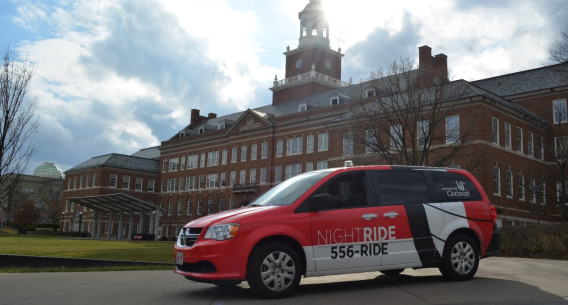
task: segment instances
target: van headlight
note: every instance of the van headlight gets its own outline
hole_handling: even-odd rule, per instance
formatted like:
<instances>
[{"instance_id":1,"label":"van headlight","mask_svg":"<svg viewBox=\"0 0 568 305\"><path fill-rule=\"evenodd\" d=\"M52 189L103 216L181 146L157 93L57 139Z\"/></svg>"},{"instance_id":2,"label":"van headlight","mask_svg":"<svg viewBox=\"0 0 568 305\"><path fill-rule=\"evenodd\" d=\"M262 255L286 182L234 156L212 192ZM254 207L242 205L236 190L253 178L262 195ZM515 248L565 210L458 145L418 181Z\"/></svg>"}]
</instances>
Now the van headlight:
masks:
<instances>
[{"instance_id":1,"label":"van headlight","mask_svg":"<svg viewBox=\"0 0 568 305\"><path fill-rule=\"evenodd\" d=\"M216 225L209 227L205 234L204 239L211 239L220 241L234 238L236 235L240 226L240 224L231 223L233 224L228 224Z\"/></svg>"}]
</instances>

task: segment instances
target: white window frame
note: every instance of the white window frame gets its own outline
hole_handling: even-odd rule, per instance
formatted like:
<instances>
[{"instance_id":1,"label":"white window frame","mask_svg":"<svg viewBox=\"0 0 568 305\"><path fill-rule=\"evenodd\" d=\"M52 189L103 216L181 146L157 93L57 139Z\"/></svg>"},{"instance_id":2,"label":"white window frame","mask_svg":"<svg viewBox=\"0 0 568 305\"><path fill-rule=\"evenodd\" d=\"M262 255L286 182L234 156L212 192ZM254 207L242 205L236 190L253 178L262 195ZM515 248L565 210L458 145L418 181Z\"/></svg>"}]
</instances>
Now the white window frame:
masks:
<instances>
[{"instance_id":1,"label":"white window frame","mask_svg":"<svg viewBox=\"0 0 568 305\"><path fill-rule=\"evenodd\" d=\"M306 153L313 153L314 151L314 135L308 135L306 138Z\"/></svg>"},{"instance_id":2,"label":"white window frame","mask_svg":"<svg viewBox=\"0 0 568 305\"><path fill-rule=\"evenodd\" d=\"M564 123L568 122L568 110L566 102L566 98L563 98L559 99L553 100L553 118L554 124L557 124Z\"/></svg>"},{"instance_id":3,"label":"white window frame","mask_svg":"<svg viewBox=\"0 0 568 305\"><path fill-rule=\"evenodd\" d=\"M511 149L512 147L512 137L511 124L507 122L504 122L504 144L505 148L507 148Z\"/></svg>"},{"instance_id":4,"label":"white window frame","mask_svg":"<svg viewBox=\"0 0 568 305\"><path fill-rule=\"evenodd\" d=\"M495 117L492 117L491 125L492 131L492 143L495 144L499 145L500 141L499 123L499 119Z\"/></svg>"},{"instance_id":5,"label":"white window frame","mask_svg":"<svg viewBox=\"0 0 568 305\"><path fill-rule=\"evenodd\" d=\"M534 136L532 132L527 131L527 154L531 156L534 156Z\"/></svg>"},{"instance_id":6,"label":"white window frame","mask_svg":"<svg viewBox=\"0 0 568 305\"><path fill-rule=\"evenodd\" d=\"M329 148L329 135L326 131L325 133L319 133L318 136L318 152L325 151L327 151Z\"/></svg>"},{"instance_id":7,"label":"white window frame","mask_svg":"<svg viewBox=\"0 0 568 305\"><path fill-rule=\"evenodd\" d=\"M460 116L458 115L452 115L454 116L450 116L446 117L446 144L450 144L458 142L461 136L460 129Z\"/></svg>"},{"instance_id":8,"label":"white window frame","mask_svg":"<svg viewBox=\"0 0 568 305\"><path fill-rule=\"evenodd\" d=\"M242 145L241 150L241 162L246 162L247 160L248 146L246 145Z\"/></svg>"},{"instance_id":9,"label":"white window frame","mask_svg":"<svg viewBox=\"0 0 568 305\"><path fill-rule=\"evenodd\" d=\"M253 161L257 160L258 156L258 146L256 143L251 145L251 161Z\"/></svg>"},{"instance_id":10,"label":"white window frame","mask_svg":"<svg viewBox=\"0 0 568 305\"><path fill-rule=\"evenodd\" d=\"M286 152L286 156L298 155L303 153L303 137L301 136L302 137L298 137L287 139Z\"/></svg>"},{"instance_id":11,"label":"white window frame","mask_svg":"<svg viewBox=\"0 0 568 305\"><path fill-rule=\"evenodd\" d=\"M343 145L343 156L347 157L355 155L354 154L353 137L353 133L351 132L347 132L349 133L345 133L344 132L342 141Z\"/></svg>"},{"instance_id":12,"label":"white window frame","mask_svg":"<svg viewBox=\"0 0 568 305\"><path fill-rule=\"evenodd\" d=\"M524 174L520 173L518 175L518 184L519 200L521 201L525 201L525 183Z\"/></svg>"},{"instance_id":13,"label":"white window frame","mask_svg":"<svg viewBox=\"0 0 568 305\"><path fill-rule=\"evenodd\" d=\"M283 155L283 140L278 140L277 142L276 153L276 157L282 157Z\"/></svg>"},{"instance_id":14,"label":"white window frame","mask_svg":"<svg viewBox=\"0 0 568 305\"><path fill-rule=\"evenodd\" d=\"M516 129L516 148L518 152L523 153L524 149L523 148L523 130L521 127L517 126Z\"/></svg>"},{"instance_id":15,"label":"white window frame","mask_svg":"<svg viewBox=\"0 0 568 305\"><path fill-rule=\"evenodd\" d=\"M261 149L261 159L264 159L268 158L268 142L264 141L266 142L262 142Z\"/></svg>"},{"instance_id":16,"label":"white window frame","mask_svg":"<svg viewBox=\"0 0 568 305\"><path fill-rule=\"evenodd\" d=\"M508 170L505 171L506 177L506 188L505 186L506 193L506 197L509 198L513 198L513 175L512 171Z\"/></svg>"},{"instance_id":17,"label":"white window frame","mask_svg":"<svg viewBox=\"0 0 568 305\"><path fill-rule=\"evenodd\" d=\"M500 168L498 167L493 167L493 194L496 196L501 196L501 190L500 186L501 186L500 172Z\"/></svg>"}]
</instances>

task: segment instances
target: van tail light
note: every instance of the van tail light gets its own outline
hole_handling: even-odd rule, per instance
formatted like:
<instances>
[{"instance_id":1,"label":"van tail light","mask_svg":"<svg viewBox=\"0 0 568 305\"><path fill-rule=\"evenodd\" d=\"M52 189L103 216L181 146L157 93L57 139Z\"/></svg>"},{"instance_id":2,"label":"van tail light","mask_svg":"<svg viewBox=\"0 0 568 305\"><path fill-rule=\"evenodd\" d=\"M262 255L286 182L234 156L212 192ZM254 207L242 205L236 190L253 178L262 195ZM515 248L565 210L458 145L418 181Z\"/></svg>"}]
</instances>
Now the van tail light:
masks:
<instances>
[{"instance_id":1,"label":"van tail light","mask_svg":"<svg viewBox=\"0 0 568 305\"><path fill-rule=\"evenodd\" d=\"M497 211L495 207L496 206L490 205L491 216L491 220L494 224L496 222L497 218Z\"/></svg>"}]
</instances>

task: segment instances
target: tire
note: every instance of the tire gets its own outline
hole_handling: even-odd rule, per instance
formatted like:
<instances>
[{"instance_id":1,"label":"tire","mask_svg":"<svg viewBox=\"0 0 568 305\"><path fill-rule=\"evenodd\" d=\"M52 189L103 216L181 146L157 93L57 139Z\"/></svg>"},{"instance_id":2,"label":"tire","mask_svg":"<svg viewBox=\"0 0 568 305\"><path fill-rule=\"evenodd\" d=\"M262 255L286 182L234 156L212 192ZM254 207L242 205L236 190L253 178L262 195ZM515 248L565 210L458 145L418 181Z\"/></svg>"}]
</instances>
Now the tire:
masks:
<instances>
[{"instance_id":1,"label":"tire","mask_svg":"<svg viewBox=\"0 0 568 305\"><path fill-rule=\"evenodd\" d=\"M390 270L385 270L379 271L385 275L390 276L400 275L399 274L404 271L404 269L394 269Z\"/></svg>"},{"instance_id":2,"label":"tire","mask_svg":"<svg viewBox=\"0 0 568 305\"><path fill-rule=\"evenodd\" d=\"M476 244L471 237L461 234L450 237L446 242L446 244L442 258L442 264L439 268L445 279L452 281L461 281L468 280L474 276L478 268L479 262L479 250Z\"/></svg>"},{"instance_id":3,"label":"tire","mask_svg":"<svg viewBox=\"0 0 568 305\"><path fill-rule=\"evenodd\" d=\"M290 295L299 285L302 274L302 264L298 254L293 248L286 244L275 242L271 242L256 249L252 252L247 269L247 281L252 291L260 297L269 298L281 298Z\"/></svg>"}]
</instances>

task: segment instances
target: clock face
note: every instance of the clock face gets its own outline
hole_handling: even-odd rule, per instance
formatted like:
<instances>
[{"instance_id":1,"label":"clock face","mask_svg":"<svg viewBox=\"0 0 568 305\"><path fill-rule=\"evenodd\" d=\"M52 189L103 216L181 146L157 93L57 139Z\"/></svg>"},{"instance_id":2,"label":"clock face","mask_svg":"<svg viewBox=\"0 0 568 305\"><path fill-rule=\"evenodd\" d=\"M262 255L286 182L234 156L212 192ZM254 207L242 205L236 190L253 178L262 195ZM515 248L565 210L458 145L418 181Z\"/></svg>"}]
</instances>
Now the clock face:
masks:
<instances>
[{"instance_id":1,"label":"clock face","mask_svg":"<svg viewBox=\"0 0 568 305\"><path fill-rule=\"evenodd\" d=\"M326 59L324 62L325 67L328 69L330 69L332 65L331 64L330 60Z\"/></svg>"},{"instance_id":2,"label":"clock face","mask_svg":"<svg viewBox=\"0 0 568 305\"><path fill-rule=\"evenodd\" d=\"M296 63L296 67L298 68L302 67L303 63L303 60L302 59L298 59Z\"/></svg>"}]
</instances>

